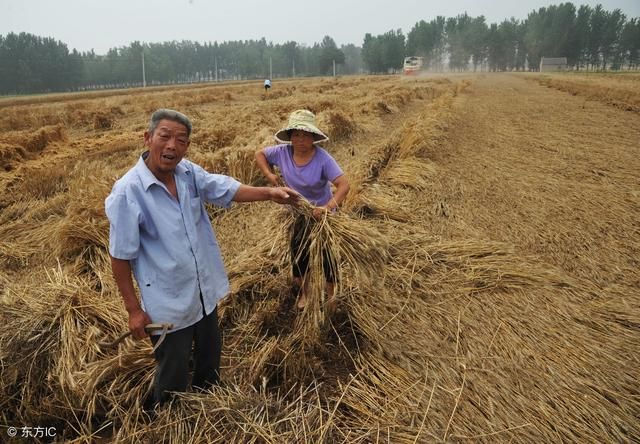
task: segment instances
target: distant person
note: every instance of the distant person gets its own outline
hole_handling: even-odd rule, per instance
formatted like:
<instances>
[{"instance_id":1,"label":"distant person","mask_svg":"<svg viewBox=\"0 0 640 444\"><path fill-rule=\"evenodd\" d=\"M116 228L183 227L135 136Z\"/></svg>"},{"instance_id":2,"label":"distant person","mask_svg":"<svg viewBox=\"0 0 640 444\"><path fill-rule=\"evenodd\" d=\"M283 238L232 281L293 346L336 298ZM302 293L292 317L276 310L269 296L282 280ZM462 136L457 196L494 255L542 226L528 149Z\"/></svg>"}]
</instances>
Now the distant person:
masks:
<instances>
[{"instance_id":1,"label":"distant person","mask_svg":"<svg viewBox=\"0 0 640 444\"><path fill-rule=\"evenodd\" d=\"M174 327L155 351L156 367L153 392L155 402L162 403L168 400L170 391L186 391L188 383L189 361L193 343L194 370L192 384L194 388L205 389L219 382L221 347L222 343L218 325L217 304L229 291L229 284L216 238L204 204L208 202L227 208L232 202L273 201L282 204L295 204L300 194L289 188L255 187L244 185L231 177L209 173L199 166L183 158L189 148L192 123L184 114L168 109L159 109L153 113L144 137L144 144L148 149L140 157L136 165L117 181L105 202L106 213L110 223L109 249L114 276L129 316L129 328L135 338L140 339L147 336L144 327L151 323L172 323ZM132 279L132 271L138 284L141 302L137 298ZM151 341L155 346L160 336L152 334Z\"/></svg>"},{"instance_id":2,"label":"distant person","mask_svg":"<svg viewBox=\"0 0 640 444\"><path fill-rule=\"evenodd\" d=\"M256 152L255 157L259 167L270 184L279 187L279 179L272 169L273 165L278 166L286 185L295 190L316 207L313 211L313 217L320 220L326 213L331 214L337 211L349 192L349 181L335 159L325 150L317 144L328 140L327 136L317 128L314 114L308 110L298 110L291 113L287 126L276 133L275 137L281 144L264 148ZM291 243L291 255L294 280L300 288L297 303L299 309L306 307L309 285L307 275L309 260L309 242L307 226L308 221L301 215L295 220ZM323 252L323 270L326 282L327 297L331 304L335 304L334 296L336 279L335 272L336 264L331 264L327 252ZM332 191L332 183L336 188L335 195Z\"/></svg>"},{"instance_id":3,"label":"distant person","mask_svg":"<svg viewBox=\"0 0 640 444\"><path fill-rule=\"evenodd\" d=\"M271 87L271 80L269 79L265 79L264 82L264 86L265 92L268 92Z\"/></svg>"}]
</instances>

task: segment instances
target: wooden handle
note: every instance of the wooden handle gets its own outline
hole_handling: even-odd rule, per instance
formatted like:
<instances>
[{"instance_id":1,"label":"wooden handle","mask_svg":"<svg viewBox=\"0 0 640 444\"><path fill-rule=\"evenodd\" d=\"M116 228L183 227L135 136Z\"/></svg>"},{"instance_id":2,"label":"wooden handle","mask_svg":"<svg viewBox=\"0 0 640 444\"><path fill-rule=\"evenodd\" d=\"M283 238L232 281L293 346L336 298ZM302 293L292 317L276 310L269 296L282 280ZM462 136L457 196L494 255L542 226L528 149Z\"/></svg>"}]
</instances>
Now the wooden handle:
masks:
<instances>
[{"instance_id":1,"label":"wooden handle","mask_svg":"<svg viewBox=\"0 0 640 444\"><path fill-rule=\"evenodd\" d=\"M173 329L174 325L170 323L153 323L147 324L144 328L146 333L151 333L155 331L162 330L169 330ZM111 342L104 342L97 344L103 348L113 348L120 344L125 339L133 333L129 331L119 336L115 341Z\"/></svg>"}]
</instances>

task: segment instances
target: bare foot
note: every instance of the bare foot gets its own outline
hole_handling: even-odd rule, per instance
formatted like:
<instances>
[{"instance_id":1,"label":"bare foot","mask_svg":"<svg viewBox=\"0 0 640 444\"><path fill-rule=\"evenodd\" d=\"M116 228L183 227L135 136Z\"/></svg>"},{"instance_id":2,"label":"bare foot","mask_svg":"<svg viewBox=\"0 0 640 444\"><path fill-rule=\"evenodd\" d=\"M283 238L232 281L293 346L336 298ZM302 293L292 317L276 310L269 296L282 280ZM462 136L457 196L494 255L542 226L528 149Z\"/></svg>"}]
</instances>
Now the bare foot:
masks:
<instances>
[{"instance_id":1,"label":"bare foot","mask_svg":"<svg viewBox=\"0 0 640 444\"><path fill-rule=\"evenodd\" d=\"M330 297L326 302L326 307L327 311L331 313L335 312L337 308L338 302L336 297Z\"/></svg>"},{"instance_id":2,"label":"bare foot","mask_svg":"<svg viewBox=\"0 0 640 444\"><path fill-rule=\"evenodd\" d=\"M335 283L328 281L326 283L326 290L327 298L328 300L332 300L334 298L335 292Z\"/></svg>"},{"instance_id":3,"label":"bare foot","mask_svg":"<svg viewBox=\"0 0 640 444\"><path fill-rule=\"evenodd\" d=\"M306 294L308 293L309 281L310 280L303 278L300 279L302 285L301 286L300 292L298 297L297 306L298 309L301 310L305 308L307 302L306 299Z\"/></svg>"},{"instance_id":4,"label":"bare foot","mask_svg":"<svg viewBox=\"0 0 640 444\"><path fill-rule=\"evenodd\" d=\"M306 305L306 297L304 293L300 293L300 295L297 302L297 308L300 310L304 309Z\"/></svg>"},{"instance_id":5,"label":"bare foot","mask_svg":"<svg viewBox=\"0 0 640 444\"><path fill-rule=\"evenodd\" d=\"M337 305L337 299L335 296L335 282L326 281L326 292L327 296L326 307L329 312L335 312Z\"/></svg>"}]
</instances>

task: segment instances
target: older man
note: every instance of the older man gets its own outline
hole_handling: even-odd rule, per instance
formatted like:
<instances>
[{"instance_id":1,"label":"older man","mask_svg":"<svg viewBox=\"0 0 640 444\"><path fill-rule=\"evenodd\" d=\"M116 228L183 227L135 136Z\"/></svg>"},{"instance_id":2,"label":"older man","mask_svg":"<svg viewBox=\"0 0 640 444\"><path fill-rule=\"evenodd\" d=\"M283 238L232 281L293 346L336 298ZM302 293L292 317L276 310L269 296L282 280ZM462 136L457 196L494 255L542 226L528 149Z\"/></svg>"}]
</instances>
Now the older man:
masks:
<instances>
[{"instance_id":1,"label":"older man","mask_svg":"<svg viewBox=\"0 0 640 444\"><path fill-rule=\"evenodd\" d=\"M146 337L145 326L151 323L172 323L174 327L154 353L157 362L154 383L154 401L161 403L166 401L170 391L185 391L188 385L189 361L193 343L194 361L193 387L204 389L219 382L221 338L218 326L217 302L229 292L229 284L218 245L204 203L209 202L227 208L232 202L273 201L282 204L295 204L300 194L286 187L255 187L244 185L231 177L209 173L197 165L183 158L189 146L192 124L185 115L173 110L159 109L152 116L144 137L144 143L148 150L142 154L135 166L116 182L105 203L110 225L110 251L113 273L129 316L129 327L134 337L140 339ZM132 272L138 284L142 305L138 299L133 285ZM150 339L154 344L159 340L157 334Z\"/></svg>"}]
</instances>

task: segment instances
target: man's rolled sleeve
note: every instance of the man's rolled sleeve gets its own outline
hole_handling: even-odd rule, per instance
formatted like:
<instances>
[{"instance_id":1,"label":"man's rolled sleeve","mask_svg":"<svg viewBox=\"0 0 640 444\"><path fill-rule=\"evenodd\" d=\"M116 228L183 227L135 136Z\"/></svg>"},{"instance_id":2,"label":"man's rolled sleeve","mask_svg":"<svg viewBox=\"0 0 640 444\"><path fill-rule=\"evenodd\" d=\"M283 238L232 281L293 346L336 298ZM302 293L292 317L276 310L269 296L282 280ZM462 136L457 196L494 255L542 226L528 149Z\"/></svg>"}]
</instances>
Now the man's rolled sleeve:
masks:
<instances>
[{"instance_id":1,"label":"man's rolled sleeve","mask_svg":"<svg viewBox=\"0 0 640 444\"><path fill-rule=\"evenodd\" d=\"M110 232L109 251L112 257L124 260L128 260L135 259L138 255L140 244L140 230L139 226L141 214L140 210L137 204L128 200L125 194L112 194L105 200L105 210L110 223Z\"/></svg>"},{"instance_id":2,"label":"man's rolled sleeve","mask_svg":"<svg viewBox=\"0 0 640 444\"><path fill-rule=\"evenodd\" d=\"M203 195L204 200L221 207L227 208L231 205L233 198L240 187L241 183L235 179L226 175L212 174L195 165L194 172L196 175L196 183L199 190Z\"/></svg>"}]
</instances>

